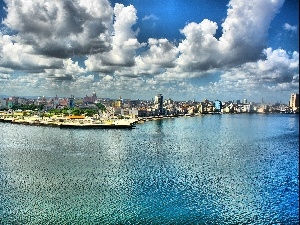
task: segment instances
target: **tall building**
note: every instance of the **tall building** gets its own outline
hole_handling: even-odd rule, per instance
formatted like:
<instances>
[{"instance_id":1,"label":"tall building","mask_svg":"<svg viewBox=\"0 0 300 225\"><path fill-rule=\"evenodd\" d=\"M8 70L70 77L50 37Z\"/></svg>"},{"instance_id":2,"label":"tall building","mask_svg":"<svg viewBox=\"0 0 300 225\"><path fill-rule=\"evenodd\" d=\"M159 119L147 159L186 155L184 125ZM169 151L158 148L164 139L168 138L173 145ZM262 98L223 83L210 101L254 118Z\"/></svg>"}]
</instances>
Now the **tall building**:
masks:
<instances>
[{"instance_id":1,"label":"tall building","mask_svg":"<svg viewBox=\"0 0 300 225\"><path fill-rule=\"evenodd\" d=\"M121 96L120 97L120 98L115 101L114 102L114 106L117 107L122 107L123 100Z\"/></svg>"},{"instance_id":2,"label":"tall building","mask_svg":"<svg viewBox=\"0 0 300 225\"><path fill-rule=\"evenodd\" d=\"M297 109L298 107L299 109L299 94L293 93L292 93L290 98L289 105L293 110L293 111Z\"/></svg>"},{"instance_id":3,"label":"tall building","mask_svg":"<svg viewBox=\"0 0 300 225\"><path fill-rule=\"evenodd\" d=\"M85 104L90 103L95 103L96 99L97 101L97 96L95 90L92 95L93 96L87 96L83 98L83 101Z\"/></svg>"},{"instance_id":4,"label":"tall building","mask_svg":"<svg viewBox=\"0 0 300 225\"><path fill-rule=\"evenodd\" d=\"M69 104L68 107L70 108L74 108L75 106L75 99L74 95L70 95L72 96L67 100L69 100Z\"/></svg>"},{"instance_id":5,"label":"tall building","mask_svg":"<svg viewBox=\"0 0 300 225\"><path fill-rule=\"evenodd\" d=\"M157 107L158 109L159 115L163 115L163 98L162 94L157 94L155 97L154 103Z\"/></svg>"},{"instance_id":6,"label":"tall building","mask_svg":"<svg viewBox=\"0 0 300 225\"><path fill-rule=\"evenodd\" d=\"M215 112L221 112L222 108L222 102L218 100L216 100L214 104Z\"/></svg>"}]
</instances>

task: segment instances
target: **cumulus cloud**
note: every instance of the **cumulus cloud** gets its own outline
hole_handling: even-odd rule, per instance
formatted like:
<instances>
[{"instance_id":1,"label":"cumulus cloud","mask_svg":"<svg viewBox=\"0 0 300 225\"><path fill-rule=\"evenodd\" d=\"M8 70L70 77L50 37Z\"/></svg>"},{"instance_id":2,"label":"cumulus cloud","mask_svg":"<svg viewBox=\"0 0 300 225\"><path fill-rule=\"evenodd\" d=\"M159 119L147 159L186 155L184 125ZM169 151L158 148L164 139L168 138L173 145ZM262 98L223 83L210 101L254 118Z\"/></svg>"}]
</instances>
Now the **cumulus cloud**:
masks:
<instances>
[{"instance_id":1,"label":"cumulus cloud","mask_svg":"<svg viewBox=\"0 0 300 225\"><path fill-rule=\"evenodd\" d=\"M237 62L242 63L251 60L256 60L265 46L266 48L267 33L271 22L278 11L282 6L285 0L275 0L259 1L261 0L247 1L231 0L229 3L229 8L227 12L227 17L222 25L223 29L223 33L220 39L221 52L224 57L223 62Z\"/></svg>"},{"instance_id":2,"label":"cumulus cloud","mask_svg":"<svg viewBox=\"0 0 300 225\"><path fill-rule=\"evenodd\" d=\"M108 1L104 0L95 1L91 0L63 1L58 0L50 1L42 0L36 1L18 0L20 1L9 0L5 0L7 7L7 16L3 22L6 26L16 32L24 44L30 45L37 54L60 58L66 58L76 54L88 54L92 52L101 52L109 50L110 46L108 29L111 23L113 12Z\"/></svg>"},{"instance_id":3,"label":"cumulus cloud","mask_svg":"<svg viewBox=\"0 0 300 225\"><path fill-rule=\"evenodd\" d=\"M99 54L91 55L89 57L85 62L88 70L91 71L112 72L116 70L120 67L129 67L134 65L135 61L134 56L135 58L136 51L141 45L138 41L136 37L137 33L132 30L132 26L136 23L137 18L136 13L136 9L131 5L126 7L121 4L116 4L114 8L114 13L115 17L113 26L113 30L112 43L111 42L112 49L107 52Z\"/></svg>"},{"instance_id":4,"label":"cumulus cloud","mask_svg":"<svg viewBox=\"0 0 300 225\"><path fill-rule=\"evenodd\" d=\"M17 70L32 70L30 71L38 70L42 70L46 68L60 68L62 65L61 61L54 58L49 58L45 56L35 54L33 47L29 45L18 42L19 38L18 37L14 37L7 35L0 35L0 55L1 59L0 62L0 66Z\"/></svg>"},{"instance_id":5,"label":"cumulus cloud","mask_svg":"<svg viewBox=\"0 0 300 225\"><path fill-rule=\"evenodd\" d=\"M246 63L239 67L231 69L221 75L221 80L217 83L219 87L224 85L223 90L227 90L231 88L234 90L237 88L243 91L251 91L273 90L273 92L279 89L286 87L292 88L293 90L297 90L299 87L299 52L293 52L292 54L288 54L285 50L279 49L273 50L270 48L264 50L264 54L266 55L266 60L259 60L256 62L252 62Z\"/></svg>"},{"instance_id":6,"label":"cumulus cloud","mask_svg":"<svg viewBox=\"0 0 300 225\"><path fill-rule=\"evenodd\" d=\"M263 49L266 45L267 32L271 22L275 15L283 4L284 0L277 0L273 1L269 0L265 1L256 0L252 1L246 1L230 0L228 7L227 16L222 25L223 33L219 40L215 38L216 31L218 27L216 23L205 18L201 23L189 23L180 31L186 37L178 46L180 55L176 62L178 67L178 71L189 72L198 71L200 76L203 71L210 70L214 68L229 68L232 66L241 64L250 61L254 61L258 59Z\"/></svg>"},{"instance_id":7,"label":"cumulus cloud","mask_svg":"<svg viewBox=\"0 0 300 225\"><path fill-rule=\"evenodd\" d=\"M187 96L199 96L220 98L225 100L229 100L243 98L245 97L258 98L263 96L271 98L280 92L286 92L287 97L292 92L298 92L299 88L299 53L295 51L296 52L289 53L282 49L276 49L268 48L263 50L263 54L265 55L265 59L261 59L255 62L248 62L236 67L229 68L222 71L218 70L218 73L212 73L211 77L215 77L217 81L201 84L201 79L199 84L194 84L187 79L191 77L191 73L175 73L167 71L163 74L156 75L152 81L154 87L157 83L160 86L173 83L177 90L175 89L176 93L184 94L187 93ZM228 96L233 99L224 99L224 96ZM169 91L171 87L164 89Z\"/></svg>"},{"instance_id":8,"label":"cumulus cloud","mask_svg":"<svg viewBox=\"0 0 300 225\"><path fill-rule=\"evenodd\" d=\"M115 19L113 27L114 29L114 35L112 38L112 50L106 53L90 56L86 63L86 65L89 71L111 72L120 75L135 76L147 74L154 75L159 73L170 78L184 78L200 76L219 68L224 69L250 61L254 61L258 60L266 44L268 29L272 20L284 1L280 0L273 1L269 0L265 1L240 1L232 0L229 4L228 14L222 25L223 33L219 40L215 37L218 26L215 22L205 19L199 23L188 23L180 32L186 37L176 46L165 39L157 40L149 37L147 45L148 50L140 55L136 55L136 50L146 44L139 44L136 38L136 33L132 30L132 26L136 23L136 9L132 6L125 7L117 3L114 9Z\"/></svg>"},{"instance_id":9,"label":"cumulus cloud","mask_svg":"<svg viewBox=\"0 0 300 225\"><path fill-rule=\"evenodd\" d=\"M199 24L195 23L191 23L185 26L180 32L185 35L186 39L185 39L179 44L178 48L181 54L176 62L179 67L184 71L203 71L207 70L211 68L217 67L220 59L219 56L219 42L214 36L216 32L217 28L217 24L206 19Z\"/></svg>"},{"instance_id":10,"label":"cumulus cloud","mask_svg":"<svg viewBox=\"0 0 300 225\"><path fill-rule=\"evenodd\" d=\"M227 16L221 25L206 18L199 23L192 22L185 25L179 32L183 35L183 39L176 44L164 38L158 39L149 37L147 43L138 43L138 30L132 30L137 21L137 11L133 5L126 6L117 3L113 9L108 0L66 0L62 1L58 0L49 1L43 0L32 1L22 0L5 0L7 16L3 21L4 28L0 34L0 88L14 90L21 90L35 88L51 92L55 91L66 94L87 91L91 89L102 90L102 94L113 92L121 94L138 92L160 92L168 94L177 93L181 95L201 92L210 93L218 93L236 91L247 93L254 93L258 90L276 91L281 90L296 90L299 86L299 52L290 53L282 49L275 49L267 48L267 37L270 23L283 4L284 0L259 0L247 1L231 0L228 5ZM193 84L191 79L196 79L208 74L219 79L204 86ZM74 60L73 55L86 55L84 66ZM154 21L160 19L151 13L140 20L145 21ZM287 23L282 27L288 31L295 32L298 28ZM219 26L223 30L220 38L215 37Z\"/></svg>"},{"instance_id":11,"label":"cumulus cloud","mask_svg":"<svg viewBox=\"0 0 300 225\"><path fill-rule=\"evenodd\" d=\"M135 77L142 76L146 75L148 77L159 74L166 70L166 68L171 68L175 66L174 62L178 55L178 51L177 47L166 39L157 39L151 38L148 40L147 47L149 49L139 55L134 57L134 65L130 67L124 68L125 67L115 70L115 75L131 77Z\"/></svg>"},{"instance_id":12,"label":"cumulus cloud","mask_svg":"<svg viewBox=\"0 0 300 225\"><path fill-rule=\"evenodd\" d=\"M156 39L150 38L148 41L149 50L142 54L142 60L147 64L160 66L158 67L162 68L174 67L174 62L178 55L178 51L175 45L171 43L166 39Z\"/></svg>"},{"instance_id":13,"label":"cumulus cloud","mask_svg":"<svg viewBox=\"0 0 300 225\"><path fill-rule=\"evenodd\" d=\"M65 59L67 60L63 60L63 67L59 69L46 69L46 77L51 78L55 81L72 81L78 77L79 76L85 73L85 70L81 67L78 64L78 62L74 62L70 59Z\"/></svg>"},{"instance_id":14,"label":"cumulus cloud","mask_svg":"<svg viewBox=\"0 0 300 225\"><path fill-rule=\"evenodd\" d=\"M16 52L25 52L27 55L16 57L8 57L2 62L5 67L14 66L15 68L30 67L30 62L38 62L37 68L63 68L63 62L52 60L59 57L66 58L78 54L87 54L88 58L85 62L88 71L96 71L108 73L135 75L166 73L171 77L173 73L177 77L198 76L218 68L224 68L250 61L257 60L265 45L267 33L270 23L277 11L283 5L283 0L251 1L242 1L233 0L229 1L227 17L222 25L223 33L219 40L215 37L218 27L217 23L206 19L199 23L188 23L180 32L186 37L176 46L165 39L149 39L147 44L138 42L136 37L138 33L131 28L137 21L136 10L133 5L126 6L117 3L113 9L107 0L94 1L90 0L64 1L54 1L50 2L43 0L31 2L24 0L17 1L7 0L7 16L4 20L4 24L17 32L14 42L5 44ZM144 46L148 48L142 55L136 55L136 50ZM153 14L142 19L157 19ZM34 54L40 59L34 60ZM51 55L51 60L46 57ZM26 56L29 54L32 60ZM180 72L184 75L176 75Z\"/></svg>"}]
</instances>

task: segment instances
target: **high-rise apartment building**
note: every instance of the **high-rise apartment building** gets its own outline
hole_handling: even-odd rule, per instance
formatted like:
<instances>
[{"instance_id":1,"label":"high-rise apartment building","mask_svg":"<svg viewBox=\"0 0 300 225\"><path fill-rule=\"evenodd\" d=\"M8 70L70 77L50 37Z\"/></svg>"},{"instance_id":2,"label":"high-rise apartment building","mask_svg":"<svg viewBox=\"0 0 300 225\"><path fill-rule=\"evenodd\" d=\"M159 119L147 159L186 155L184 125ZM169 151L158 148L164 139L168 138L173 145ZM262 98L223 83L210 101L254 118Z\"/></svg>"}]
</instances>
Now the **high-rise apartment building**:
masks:
<instances>
[{"instance_id":1,"label":"high-rise apartment building","mask_svg":"<svg viewBox=\"0 0 300 225\"><path fill-rule=\"evenodd\" d=\"M155 97L154 104L157 105L158 111L159 111L159 115L163 115L163 95L161 94L157 94Z\"/></svg>"},{"instance_id":2,"label":"high-rise apartment building","mask_svg":"<svg viewBox=\"0 0 300 225\"><path fill-rule=\"evenodd\" d=\"M296 109L299 108L299 95L300 94L292 93L290 98L289 105L294 111Z\"/></svg>"}]
</instances>

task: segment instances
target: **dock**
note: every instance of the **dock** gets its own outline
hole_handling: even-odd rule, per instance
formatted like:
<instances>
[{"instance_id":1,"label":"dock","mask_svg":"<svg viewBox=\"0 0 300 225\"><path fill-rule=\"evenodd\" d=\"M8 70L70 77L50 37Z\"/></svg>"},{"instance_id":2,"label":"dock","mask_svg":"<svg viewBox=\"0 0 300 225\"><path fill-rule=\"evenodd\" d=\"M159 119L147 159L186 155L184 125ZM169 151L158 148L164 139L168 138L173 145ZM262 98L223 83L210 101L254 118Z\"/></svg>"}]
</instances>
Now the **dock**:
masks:
<instances>
[{"instance_id":1,"label":"dock","mask_svg":"<svg viewBox=\"0 0 300 225\"><path fill-rule=\"evenodd\" d=\"M26 125L37 126L56 127L60 128L81 129L131 129L135 128L135 124L139 121L135 120L124 119L106 120L81 119L58 118L60 119L47 118L33 117L26 117L18 118L8 117L0 118L0 122Z\"/></svg>"}]
</instances>

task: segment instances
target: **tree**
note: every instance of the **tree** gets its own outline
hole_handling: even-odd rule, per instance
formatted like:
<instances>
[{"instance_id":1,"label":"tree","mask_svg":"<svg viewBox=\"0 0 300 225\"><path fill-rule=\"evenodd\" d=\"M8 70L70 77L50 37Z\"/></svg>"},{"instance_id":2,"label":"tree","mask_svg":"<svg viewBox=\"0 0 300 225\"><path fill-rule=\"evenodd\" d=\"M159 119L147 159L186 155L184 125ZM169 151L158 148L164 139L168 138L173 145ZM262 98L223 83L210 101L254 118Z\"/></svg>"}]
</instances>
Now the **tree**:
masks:
<instances>
[{"instance_id":1,"label":"tree","mask_svg":"<svg viewBox=\"0 0 300 225\"><path fill-rule=\"evenodd\" d=\"M84 113L87 114L85 115L91 117L98 112L94 109L87 109L85 111L84 109Z\"/></svg>"},{"instance_id":2,"label":"tree","mask_svg":"<svg viewBox=\"0 0 300 225\"><path fill-rule=\"evenodd\" d=\"M74 108L72 111L72 113L74 116L78 116L83 114L84 112L84 111L78 108Z\"/></svg>"},{"instance_id":3,"label":"tree","mask_svg":"<svg viewBox=\"0 0 300 225\"><path fill-rule=\"evenodd\" d=\"M45 105L43 104L39 105L38 108L39 110L43 110Z\"/></svg>"},{"instance_id":4,"label":"tree","mask_svg":"<svg viewBox=\"0 0 300 225\"><path fill-rule=\"evenodd\" d=\"M99 103L96 103L96 105L98 109L99 110L103 113L104 112L106 112L106 108L103 104Z\"/></svg>"}]
</instances>

